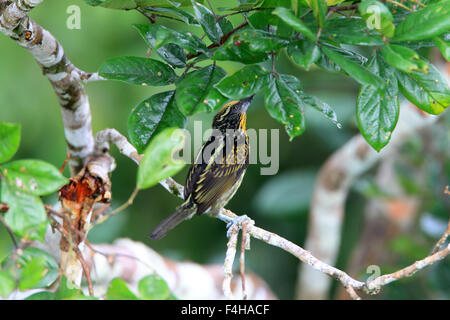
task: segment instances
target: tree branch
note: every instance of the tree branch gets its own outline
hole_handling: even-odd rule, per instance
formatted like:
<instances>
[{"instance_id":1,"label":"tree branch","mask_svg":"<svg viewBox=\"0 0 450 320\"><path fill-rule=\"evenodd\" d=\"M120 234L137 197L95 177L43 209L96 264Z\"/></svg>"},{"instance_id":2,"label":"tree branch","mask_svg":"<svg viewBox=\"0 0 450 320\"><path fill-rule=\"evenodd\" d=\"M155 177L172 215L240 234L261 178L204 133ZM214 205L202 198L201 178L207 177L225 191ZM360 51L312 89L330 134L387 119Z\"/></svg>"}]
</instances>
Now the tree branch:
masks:
<instances>
[{"instance_id":1,"label":"tree branch","mask_svg":"<svg viewBox=\"0 0 450 320\"><path fill-rule=\"evenodd\" d=\"M276 234L255 226L252 222L246 226L246 234L256 239L258 239L270 245L280 248L296 257L301 261L314 269L335 279L340 281L352 298L357 298L356 290L361 290L371 294L378 293L374 289L389 283L395 280L412 275L417 271L442 259L449 254L450 246L445 249L395 273L379 277L368 283L356 280L344 272L318 259L308 251L288 240ZM232 267L236 252L236 244L240 225L233 225L227 247L226 257L224 265L224 275L223 288L225 297L230 299L233 298L230 285L232 277ZM160 182L171 193L182 198L183 191L183 187L170 178ZM238 217L236 214L229 210L222 208L216 217L227 223L229 222L229 218L233 219ZM113 141L121 141L120 145L125 145L130 143L122 136ZM411 117L409 119L410 126L414 122ZM366 154L370 149L365 150Z\"/></svg>"},{"instance_id":2,"label":"tree branch","mask_svg":"<svg viewBox=\"0 0 450 320\"><path fill-rule=\"evenodd\" d=\"M51 83L60 103L63 123L68 150L71 154L70 163L71 170L73 175L80 171L93 150L94 144L91 126L91 115L88 97L79 79L100 79L98 75L85 73L73 66L66 56L63 48L60 44L50 33L28 17L27 12L44 0L18 0L11 2L0 0L0 32L8 36L18 44L30 52L42 68L44 74Z\"/></svg>"}]
</instances>

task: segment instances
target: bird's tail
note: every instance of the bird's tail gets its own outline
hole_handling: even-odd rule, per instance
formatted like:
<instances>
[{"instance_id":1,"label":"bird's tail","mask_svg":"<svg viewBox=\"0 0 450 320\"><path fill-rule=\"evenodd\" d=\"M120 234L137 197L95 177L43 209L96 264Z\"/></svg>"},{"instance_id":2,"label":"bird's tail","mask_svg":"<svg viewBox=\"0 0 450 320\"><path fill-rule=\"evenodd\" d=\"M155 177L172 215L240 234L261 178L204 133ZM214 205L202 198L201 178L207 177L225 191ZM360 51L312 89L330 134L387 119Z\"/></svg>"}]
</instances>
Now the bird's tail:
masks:
<instances>
[{"instance_id":1,"label":"bird's tail","mask_svg":"<svg viewBox=\"0 0 450 320\"><path fill-rule=\"evenodd\" d=\"M190 219L196 211L196 207L189 204L183 204L178 207L176 211L160 223L150 234L149 237L155 240L163 238L168 232L174 228L179 224L185 220Z\"/></svg>"}]
</instances>

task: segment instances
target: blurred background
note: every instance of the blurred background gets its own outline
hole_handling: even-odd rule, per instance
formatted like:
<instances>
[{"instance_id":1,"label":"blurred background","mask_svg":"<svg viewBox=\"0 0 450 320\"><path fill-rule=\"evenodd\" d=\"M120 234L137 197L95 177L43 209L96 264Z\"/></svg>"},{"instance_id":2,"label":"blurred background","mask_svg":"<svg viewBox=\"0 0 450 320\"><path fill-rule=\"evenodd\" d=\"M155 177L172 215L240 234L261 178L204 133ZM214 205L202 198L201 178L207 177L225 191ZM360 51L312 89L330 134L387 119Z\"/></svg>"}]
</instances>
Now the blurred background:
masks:
<instances>
[{"instance_id":1,"label":"blurred background","mask_svg":"<svg viewBox=\"0 0 450 320\"><path fill-rule=\"evenodd\" d=\"M382 224L367 225L370 203L395 199L395 195L379 186L375 177L379 173L376 167L358 179L352 188L347 200L337 267L360 279L366 279L365 268L370 264L379 264L382 273L392 272L426 256L445 229L450 211L450 197L443 192L450 179L449 143L450 139L450 116L447 110L436 124L405 142L390 163L392 167L389 178L402 188L402 197ZM307 110L306 133L290 142L285 130L265 112L262 94L257 96L248 112L248 128L280 128L280 172L273 176L260 176L260 165L250 165L239 191L228 205L229 209L239 214L246 214L255 220L258 226L278 234L302 246L307 235L308 211L316 174L327 158L358 132L354 115L358 85L343 75L329 73L316 68L306 72L281 55L277 63L278 72L296 75L301 80L307 93L318 96L334 108L342 125L341 129L313 110ZM5 36L0 36L0 121L20 123L22 127L22 143L14 159L39 158L61 167L67 154L58 102L49 83L30 54ZM47 0L31 12L31 17L52 33L62 44L70 60L78 67L92 73L107 59L123 55L145 56L147 47L131 24L147 22L144 17L133 11L125 12L87 6L84 1ZM120 237L127 237L146 244L165 256L178 260L188 260L203 264L223 263L227 241L224 223L204 216L183 223L163 240L150 241L148 233L182 201L158 186L141 192L132 206L91 231L89 237L92 243L110 242ZM92 109L92 120L94 132L110 127L115 128L125 135L128 115L133 107L156 92L165 91L168 87L148 87L134 86L119 82L105 81L86 85ZM265 279L279 299L294 299L299 261L285 252L254 239L251 250L246 255L246 269L256 273ZM409 279L404 279L384 287L380 298L411 299L450 299L450 260L446 259ZM117 207L127 199L135 187L136 165L112 148L112 153L118 164L112 176L113 207ZM74 4L81 8L81 30L70 30L66 27L67 7ZM0 227L0 260L7 255L13 245L4 229ZM203 120L203 129L210 126L213 114L201 114L191 118L186 128L191 129L194 120ZM378 252L368 257L357 254L361 247L371 245L380 246ZM229 74L241 67L238 63L219 62ZM340 287L334 282L328 298L342 298ZM399 228L391 228L395 223L396 212L409 222ZM216 7L233 7L235 0L214 1ZM179 183L184 183L188 167L174 177ZM162 24L180 29L179 24L161 19ZM57 200L54 196L44 199L48 204ZM362 233L373 233L375 240ZM239 17L233 17L232 22L239 23Z\"/></svg>"}]
</instances>

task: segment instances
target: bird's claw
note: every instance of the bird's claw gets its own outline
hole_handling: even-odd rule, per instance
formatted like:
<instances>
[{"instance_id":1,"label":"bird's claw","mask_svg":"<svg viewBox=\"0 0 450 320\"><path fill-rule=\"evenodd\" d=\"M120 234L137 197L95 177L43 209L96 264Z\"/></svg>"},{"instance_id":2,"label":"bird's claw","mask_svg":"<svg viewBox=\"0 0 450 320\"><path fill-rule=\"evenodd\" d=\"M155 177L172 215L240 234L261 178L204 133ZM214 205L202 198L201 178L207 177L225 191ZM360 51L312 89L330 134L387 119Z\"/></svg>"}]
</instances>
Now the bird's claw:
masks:
<instances>
[{"instance_id":1,"label":"bird's claw","mask_svg":"<svg viewBox=\"0 0 450 320\"><path fill-rule=\"evenodd\" d=\"M238 216L235 218L230 218L230 220L227 224L227 238L230 238L232 230L233 230L233 226L237 226L239 230L240 229L242 228L243 224L247 223L248 224L254 224L254 221L251 219L246 215L241 215L243 216Z\"/></svg>"}]
</instances>

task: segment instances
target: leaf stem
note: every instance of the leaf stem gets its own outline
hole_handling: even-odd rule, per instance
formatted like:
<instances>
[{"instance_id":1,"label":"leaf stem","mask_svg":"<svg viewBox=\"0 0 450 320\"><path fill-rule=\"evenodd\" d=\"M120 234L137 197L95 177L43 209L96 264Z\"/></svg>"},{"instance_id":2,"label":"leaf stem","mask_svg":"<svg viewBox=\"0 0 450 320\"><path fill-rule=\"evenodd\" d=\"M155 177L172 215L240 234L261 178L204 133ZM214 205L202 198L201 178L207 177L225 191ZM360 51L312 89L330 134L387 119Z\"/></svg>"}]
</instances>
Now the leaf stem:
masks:
<instances>
[{"instance_id":1,"label":"leaf stem","mask_svg":"<svg viewBox=\"0 0 450 320\"><path fill-rule=\"evenodd\" d=\"M414 11L415 13L415 11L401 3L398 2L394 0L386 0L386 2L388 2L400 7L401 7L406 10L413 13Z\"/></svg>"},{"instance_id":2,"label":"leaf stem","mask_svg":"<svg viewBox=\"0 0 450 320\"><path fill-rule=\"evenodd\" d=\"M131 205L132 205L135 198L140 190L140 189L136 187L133 191L128 200L119 207L114 210L95 222L96 223L92 226L101 224L104 222L110 217L124 210L130 206Z\"/></svg>"},{"instance_id":3,"label":"leaf stem","mask_svg":"<svg viewBox=\"0 0 450 320\"><path fill-rule=\"evenodd\" d=\"M222 15L217 17L217 21L219 21L224 18L227 17L232 16L238 14L245 13L253 11L271 10L276 9L274 8L267 8L257 7L255 8L245 9Z\"/></svg>"},{"instance_id":4,"label":"leaf stem","mask_svg":"<svg viewBox=\"0 0 450 320\"><path fill-rule=\"evenodd\" d=\"M235 28L228 33L221 37L219 43L214 43L208 46L208 49L213 49L213 48L222 46L228 39L232 35L239 30L243 28L248 25L248 24L247 20L240 25ZM201 55L203 53L199 52L195 54L190 54L187 56L187 60L189 60L197 57Z\"/></svg>"}]
</instances>

